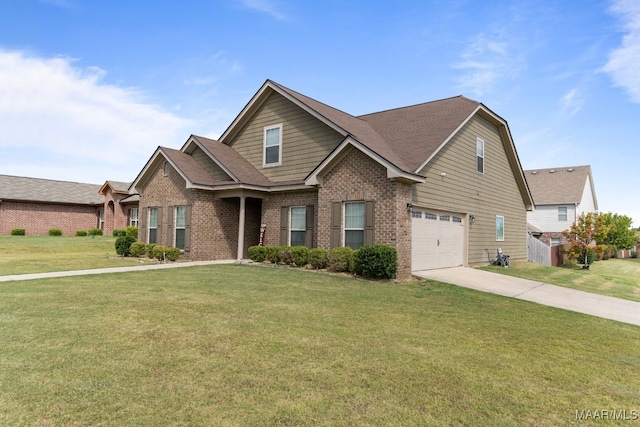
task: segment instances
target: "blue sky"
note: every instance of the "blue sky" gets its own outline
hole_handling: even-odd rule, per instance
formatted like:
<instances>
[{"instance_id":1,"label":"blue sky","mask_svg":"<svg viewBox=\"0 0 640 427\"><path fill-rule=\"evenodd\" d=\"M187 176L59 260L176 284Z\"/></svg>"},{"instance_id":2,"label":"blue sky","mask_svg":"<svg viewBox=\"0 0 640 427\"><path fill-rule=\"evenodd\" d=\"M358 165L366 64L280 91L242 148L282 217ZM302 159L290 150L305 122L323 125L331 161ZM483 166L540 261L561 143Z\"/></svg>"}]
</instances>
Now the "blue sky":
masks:
<instances>
[{"instance_id":1,"label":"blue sky","mask_svg":"<svg viewBox=\"0 0 640 427\"><path fill-rule=\"evenodd\" d=\"M423 1L190 0L180 1L0 0L0 173L102 184L106 180L132 181L158 145L180 148L190 134L218 137L267 78L354 115L358 115L462 94L481 102L508 121L524 169L585 165L592 165L600 210L629 215L640 227L640 198L637 194L640 166L640 2L633 0L537 0L480 2L463 0Z\"/></svg>"}]
</instances>

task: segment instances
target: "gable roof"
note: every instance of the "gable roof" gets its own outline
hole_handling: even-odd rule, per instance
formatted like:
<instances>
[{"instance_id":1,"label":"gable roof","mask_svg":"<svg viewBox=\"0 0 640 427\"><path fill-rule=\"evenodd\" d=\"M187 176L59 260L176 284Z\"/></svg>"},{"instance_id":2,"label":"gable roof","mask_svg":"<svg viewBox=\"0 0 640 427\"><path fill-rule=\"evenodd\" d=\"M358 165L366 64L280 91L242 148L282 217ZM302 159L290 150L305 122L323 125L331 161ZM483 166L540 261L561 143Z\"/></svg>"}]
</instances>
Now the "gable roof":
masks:
<instances>
[{"instance_id":1,"label":"gable roof","mask_svg":"<svg viewBox=\"0 0 640 427\"><path fill-rule=\"evenodd\" d=\"M571 204L577 204L582 202L583 194L588 177L590 184L595 207L597 210L597 202L591 168L589 165L581 166L563 167L525 170L524 172L536 205Z\"/></svg>"},{"instance_id":2,"label":"gable roof","mask_svg":"<svg viewBox=\"0 0 640 427\"><path fill-rule=\"evenodd\" d=\"M100 189L99 194L103 195L106 194L108 188L111 188L112 192L122 194L128 194L128 189L131 183L107 180Z\"/></svg>"},{"instance_id":3,"label":"gable roof","mask_svg":"<svg viewBox=\"0 0 640 427\"><path fill-rule=\"evenodd\" d=\"M101 187L100 185L45 179L0 175L0 200L9 200L33 202L41 202L67 204L96 205L104 203L104 197L99 194Z\"/></svg>"}]
</instances>

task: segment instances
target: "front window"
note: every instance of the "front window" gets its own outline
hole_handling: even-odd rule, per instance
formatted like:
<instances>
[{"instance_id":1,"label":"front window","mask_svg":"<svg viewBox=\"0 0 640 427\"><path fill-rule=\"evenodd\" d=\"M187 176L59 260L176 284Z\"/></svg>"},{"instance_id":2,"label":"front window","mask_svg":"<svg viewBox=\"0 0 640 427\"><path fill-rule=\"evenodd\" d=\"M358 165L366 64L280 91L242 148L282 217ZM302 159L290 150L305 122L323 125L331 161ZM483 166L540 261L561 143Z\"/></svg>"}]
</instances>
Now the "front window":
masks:
<instances>
[{"instance_id":1,"label":"front window","mask_svg":"<svg viewBox=\"0 0 640 427\"><path fill-rule=\"evenodd\" d=\"M104 230L104 210L100 210L99 213L99 219L98 228L102 230Z\"/></svg>"},{"instance_id":2,"label":"front window","mask_svg":"<svg viewBox=\"0 0 640 427\"><path fill-rule=\"evenodd\" d=\"M175 247L184 250L185 248L185 242L186 220L186 206L176 206L175 216L176 220L175 225Z\"/></svg>"},{"instance_id":3,"label":"front window","mask_svg":"<svg viewBox=\"0 0 640 427\"><path fill-rule=\"evenodd\" d=\"M305 246L306 240L306 207L290 207L290 246Z\"/></svg>"},{"instance_id":4,"label":"front window","mask_svg":"<svg viewBox=\"0 0 640 427\"><path fill-rule=\"evenodd\" d=\"M130 211L129 225L132 226L138 226L138 220L139 222L138 216L139 212L138 208L131 208Z\"/></svg>"},{"instance_id":5,"label":"front window","mask_svg":"<svg viewBox=\"0 0 640 427\"><path fill-rule=\"evenodd\" d=\"M478 137L477 142L477 172L482 173L484 173L484 141Z\"/></svg>"},{"instance_id":6,"label":"front window","mask_svg":"<svg viewBox=\"0 0 640 427\"><path fill-rule=\"evenodd\" d=\"M567 207L558 207L558 221L567 221Z\"/></svg>"},{"instance_id":7,"label":"front window","mask_svg":"<svg viewBox=\"0 0 640 427\"><path fill-rule=\"evenodd\" d=\"M148 225L149 223L148 243L153 244L157 243L158 216L158 208L149 208L149 218Z\"/></svg>"},{"instance_id":8,"label":"front window","mask_svg":"<svg viewBox=\"0 0 640 427\"><path fill-rule=\"evenodd\" d=\"M365 226L365 202L349 202L345 204L345 218L344 239L346 247L350 247L355 250L360 248L364 244Z\"/></svg>"},{"instance_id":9,"label":"front window","mask_svg":"<svg viewBox=\"0 0 640 427\"><path fill-rule=\"evenodd\" d=\"M504 241L504 217L502 216L496 216L496 241Z\"/></svg>"},{"instance_id":10,"label":"front window","mask_svg":"<svg viewBox=\"0 0 640 427\"><path fill-rule=\"evenodd\" d=\"M263 162L264 166L276 166L281 164L282 149L282 124L277 125L264 128L264 147Z\"/></svg>"}]
</instances>

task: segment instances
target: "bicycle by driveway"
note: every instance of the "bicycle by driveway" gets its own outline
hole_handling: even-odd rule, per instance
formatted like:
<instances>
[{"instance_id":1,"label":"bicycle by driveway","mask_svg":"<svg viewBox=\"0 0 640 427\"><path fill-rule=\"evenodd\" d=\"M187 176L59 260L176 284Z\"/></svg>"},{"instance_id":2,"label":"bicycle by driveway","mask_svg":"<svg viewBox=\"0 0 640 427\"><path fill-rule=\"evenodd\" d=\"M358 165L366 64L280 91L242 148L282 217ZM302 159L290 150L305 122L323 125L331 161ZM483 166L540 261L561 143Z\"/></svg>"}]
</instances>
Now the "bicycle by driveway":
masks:
<instances>
[{"instance_id":1,"label":"bicycle by driveway","mask_svg":"<svg viewBox=\"0 0 640 427\"><path fill-rule=\"evenodd\" d=\"M640 303L563 287L489 272L467 267L455 267L435 270L414 271L412 274L417 277L448 283L477 290L528 301L621 322L640 326Z\"/></svg>"}]
</instances>

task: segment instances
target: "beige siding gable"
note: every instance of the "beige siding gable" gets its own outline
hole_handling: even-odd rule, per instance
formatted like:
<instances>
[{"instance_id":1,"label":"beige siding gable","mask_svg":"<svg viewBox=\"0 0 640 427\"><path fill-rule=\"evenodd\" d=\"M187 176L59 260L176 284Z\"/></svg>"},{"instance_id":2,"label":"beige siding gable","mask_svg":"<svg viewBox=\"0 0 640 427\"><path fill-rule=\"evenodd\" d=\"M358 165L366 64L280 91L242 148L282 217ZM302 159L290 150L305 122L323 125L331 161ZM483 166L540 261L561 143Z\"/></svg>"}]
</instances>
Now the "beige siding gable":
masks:
<instances>
[{"instance_id":1,"label":"beige siding gable","mask_svg":"<svg viewBox=\"0 0 640 427\"><path fill-rule=\"evenodd\" d=\"M190 155L201 164L205 170L206 170L210 173L214 180L219 181L232 181L231 177L225 172L200 148L196 147Z\"/></svg>"},{"instance_id":2,"label":"beige siding gable","mask_svg":"<svg viewBox=\"0 0 640 427\"><path fill-rule=\"evenodd\" d=\"M497 127L478 115L469 120L423 169L420 173L427 177L425 184L416 184L414 191L414 205L475 216L475 222L469 225L469 247L468 260L470 264L486 262L495 258L496 247L500 247L515 259L526 257L526 207L515 177L518 171L513 171L507 156L507 152ZM477 138L484 140L484 173L477 172L476 144ZM497 242L495 236L496 215L505 216L505 242Z\"/></svg>"},{"instance_id":3,"label":"beige siding gable","mask_svg":"<svg viewBox=\"0 0 640 427\"><path fill-rule=\"evenodd\" d=\"M273 92L257 110L229 144L266 177L274 182L304 179L344 138L340 134L276 92ZM282 163L278 166L263 167L263 149L264 127L282 124Z\"/></svg>"}]
</instances>

